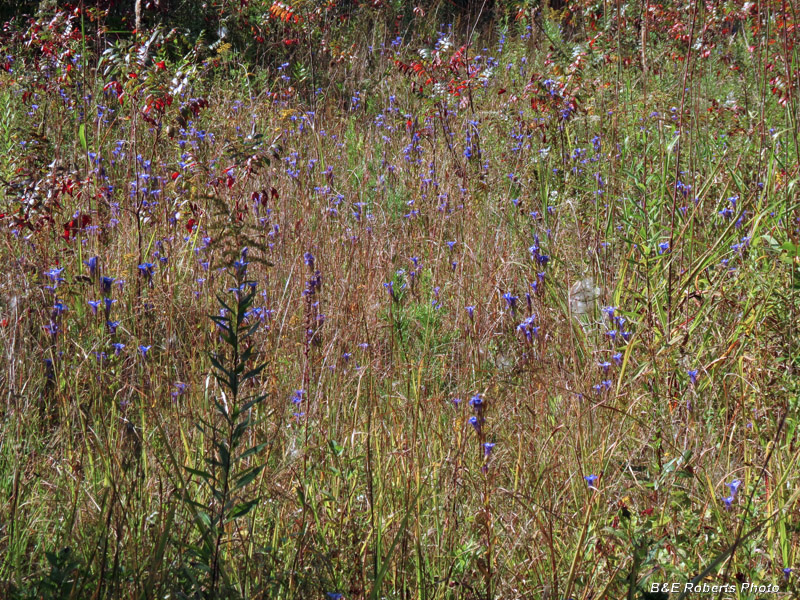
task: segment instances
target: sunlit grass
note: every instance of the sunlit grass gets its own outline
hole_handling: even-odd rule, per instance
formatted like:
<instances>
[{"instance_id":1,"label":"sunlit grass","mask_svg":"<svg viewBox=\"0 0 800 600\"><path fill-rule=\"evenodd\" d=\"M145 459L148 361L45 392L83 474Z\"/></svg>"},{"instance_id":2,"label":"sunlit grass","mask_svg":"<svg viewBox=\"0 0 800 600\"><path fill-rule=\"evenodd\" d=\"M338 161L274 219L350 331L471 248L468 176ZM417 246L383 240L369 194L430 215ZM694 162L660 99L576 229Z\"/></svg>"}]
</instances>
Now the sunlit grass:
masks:
<instances>
[{"instance_id":1,"label":"sunlit grass","mask_svg":"<svg viewBox=\"0 0 800 600\"><path fill-rule=\"evenodd\" d=\"M164 112L142 113L148 95L163 94L181 63L168 44L118 92L93 66L64 84L41 72L44 88L31 87L20 52L13 73L2 74L2 93L12 107L0 116L0 139L15 143L1 160L4 272L0 285L3 415L0 437L0 549L0 593L13 598L160 597L335 598L642 598L653 582L682 582L707 574L715 581L772 584L794 594L797 557L797 151L790 110L760 91L760 66L730 38L742 71L727 70L721 57L696 63L684 98L682 65L666 38L653 45L646 94L638 62L624 65L610 44L580 58L552 58L523 25L502 37L487 29L470 52L478 73L463 90L409 91L420 80L393 62L409 63L430 40L409 38L399 47L356 44L353 64L381 82L364 89L355 74L315 95L313 110L300 94L285 91L304 71L246 76L234 51L218 52L217 70L198 69ZM254 363L267 363L243 388L266 399L252 408L243 447L259 449L243 459L256 475L241 492L253 509L227 521L201 471L219 457L219 441L205 425L232 398L212 375L211 353L224 349L217 325L221 300L236 303L231 265L244 259L256 293L245 323L258 326L251 339ZM556 42L577 56L588 47L576 32ZM212 533L220 543L208 552L202 544Z\"/></svg>"}]
</instances>

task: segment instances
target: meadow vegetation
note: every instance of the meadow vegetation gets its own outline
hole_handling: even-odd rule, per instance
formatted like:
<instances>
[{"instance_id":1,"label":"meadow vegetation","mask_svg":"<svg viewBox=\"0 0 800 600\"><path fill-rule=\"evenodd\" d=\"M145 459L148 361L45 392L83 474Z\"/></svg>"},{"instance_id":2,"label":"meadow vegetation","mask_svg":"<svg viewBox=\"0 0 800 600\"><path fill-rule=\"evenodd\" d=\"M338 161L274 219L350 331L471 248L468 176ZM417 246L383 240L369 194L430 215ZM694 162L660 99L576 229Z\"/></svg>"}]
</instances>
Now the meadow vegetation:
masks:
<instances>
[{"instance_id":1,"label":"meadow vegetation","mask_svg":"<svg viewBox=\"0 0 800 600\"><path fill-rule=\"evenodd\" d=\"M112 2L45 3L8 11L0 56L0 393L0 598L221 598L414 600L668 598L651 587L658 582L778 585L790 598L799 594L798 441L800 262L797 15L794 0L675 2L368 2L289 0L281 2L144 3L141 30L133 31L131 9ZM738 588L736 600L764 597Z\"/></svg>"}]
</instances>

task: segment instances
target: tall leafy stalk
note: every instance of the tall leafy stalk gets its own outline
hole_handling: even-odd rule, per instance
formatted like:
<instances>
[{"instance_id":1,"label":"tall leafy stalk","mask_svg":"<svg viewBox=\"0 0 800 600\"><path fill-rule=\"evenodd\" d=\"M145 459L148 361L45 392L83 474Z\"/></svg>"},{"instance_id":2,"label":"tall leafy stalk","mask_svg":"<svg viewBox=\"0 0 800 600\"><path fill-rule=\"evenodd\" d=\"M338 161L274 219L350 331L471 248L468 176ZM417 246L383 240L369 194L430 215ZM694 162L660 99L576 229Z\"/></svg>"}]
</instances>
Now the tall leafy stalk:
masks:
<instances>
[{"instance_id":1,"label":"tall leafy stalk","mask_svg":"<svg viewBox=\"0 0 800 600\"><path fill-rule=\"evenodd\" d=\"M233 598L243 596L229 582L224 561L225 544L234 542L232 524L246 515L256 506L261 498L248 496L248 488L263 470L264 465L253 464L253 460L267 444L258 444L243 449L248 432L253 424L252 408L267 397L259 394L247 395L243 393L244 385L258 376L267 363L247 368L254 357L253 346L247 342L257 330L261 322L250 324L246 322L255 294L255 282L246 279L247 249L243 249L241 260L234 262L235 287L231 289L237 301L230 306L221 296L217 297L222 309L219 314L210 316L219 329L221 339L228 347L226 352L211 352L210 359L215 371L213 375L223 390L214 404L216 411L213 419L201 419L197 427L211 443L211 452L204 459L206 469L187 467L187 471L198 478L208 493L207 500L189 499L201 539L200 545L192 548L198 573L205 573L204 577L193 578L197 593L190 597L211 598ZM243 551L248 551L245 543Z\"/></svg>"}]
</instances>

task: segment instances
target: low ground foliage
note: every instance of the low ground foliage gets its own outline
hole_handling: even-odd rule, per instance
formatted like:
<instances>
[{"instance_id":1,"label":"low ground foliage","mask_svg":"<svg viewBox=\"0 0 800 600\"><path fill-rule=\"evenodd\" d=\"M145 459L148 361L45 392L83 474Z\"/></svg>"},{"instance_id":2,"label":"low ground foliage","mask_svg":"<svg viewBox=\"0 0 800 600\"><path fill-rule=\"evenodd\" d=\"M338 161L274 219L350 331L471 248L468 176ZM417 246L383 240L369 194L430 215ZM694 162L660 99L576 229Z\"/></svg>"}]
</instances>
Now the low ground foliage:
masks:
<instances>
[{"instance_id":1,"label":"low ground foliage","mask_svg":"<svg viewBox=\"0 0 800 600\"><path fill-rule=\"evenodd\" d=\"M793 8L777 3L582 5L542 10L528 2L492 4L490 12L458 15L425 3L413 10L387 3L345 10L339 3L249 4L246 12L220 17L217 32L160 23L153 12L138 35L109 29L109 13L80 6L12 19L5 28L0 113L0 254L5 266L0 283L0 412L0 596L11 598L651 598L654 582L758 583L797 594L798 324L800 273L795 22Z\"/></svg>"}]
</instances>

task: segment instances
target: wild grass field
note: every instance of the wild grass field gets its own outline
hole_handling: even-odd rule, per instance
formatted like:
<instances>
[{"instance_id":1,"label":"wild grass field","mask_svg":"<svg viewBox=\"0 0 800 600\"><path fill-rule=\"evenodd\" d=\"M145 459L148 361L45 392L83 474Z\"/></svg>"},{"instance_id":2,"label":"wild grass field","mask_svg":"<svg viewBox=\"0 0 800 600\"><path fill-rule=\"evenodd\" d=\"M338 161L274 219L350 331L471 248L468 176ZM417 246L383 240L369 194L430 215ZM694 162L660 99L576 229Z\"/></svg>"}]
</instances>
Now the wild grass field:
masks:
<instances>
[{"instance_id":1,"label":"wild grass field","mask_svg":"<svg viewBox=\"0 0 800 600\"><path fill-rule=\"evenodd\" d=\"M800 597L799 459L800 245L797 6L795 0L676 2L364 2L312 0L192 3L144 2L134 30L134 2L12 3L0 39L0 341L0 599L97 599L560 600ZM721 593L690 593L685 583L727 586Z\"/></svg>"}]
</instances>

